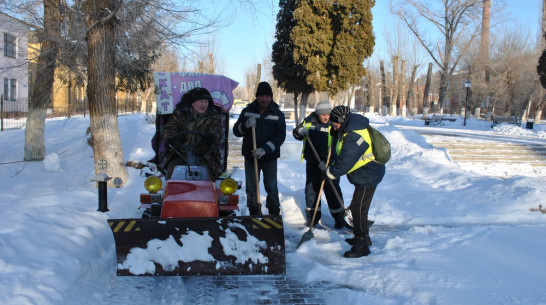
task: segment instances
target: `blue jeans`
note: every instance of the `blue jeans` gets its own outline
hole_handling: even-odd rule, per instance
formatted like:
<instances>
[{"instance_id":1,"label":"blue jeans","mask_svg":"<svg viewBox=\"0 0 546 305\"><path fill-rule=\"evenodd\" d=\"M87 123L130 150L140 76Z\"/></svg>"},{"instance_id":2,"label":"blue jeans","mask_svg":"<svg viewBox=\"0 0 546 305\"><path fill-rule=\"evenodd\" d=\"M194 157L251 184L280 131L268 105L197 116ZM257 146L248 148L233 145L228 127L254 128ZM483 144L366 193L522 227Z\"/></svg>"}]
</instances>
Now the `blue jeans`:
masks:
<instances>
[{"instance_id":1,"label":"blue jeans","mask_svg":"<svg viewBox=\"0 0 546 305\"><path fill-rule=\"evenodd\" d=\"M279 196L277 182L277 159L262 162L258 160L258 174L263 173L264 187L267 193L266 200L266 208L280 208ZM245 176L246 182L245 189L247 196L247 207L250 209L257 209L258 207L255 176L254 160L250 158L245 158Z\"/></svg>"}]
</instances>

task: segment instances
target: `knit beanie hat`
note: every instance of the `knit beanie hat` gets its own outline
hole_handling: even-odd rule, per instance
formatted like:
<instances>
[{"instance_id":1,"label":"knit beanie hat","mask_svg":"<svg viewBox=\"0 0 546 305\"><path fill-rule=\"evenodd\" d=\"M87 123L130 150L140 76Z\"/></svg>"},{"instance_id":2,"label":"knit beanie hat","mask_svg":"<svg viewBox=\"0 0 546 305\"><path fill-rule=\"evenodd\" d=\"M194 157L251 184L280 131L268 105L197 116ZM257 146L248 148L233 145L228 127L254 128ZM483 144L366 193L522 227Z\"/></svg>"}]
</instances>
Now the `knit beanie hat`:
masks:
<instances>
[{"instance_id":1,"label":"knit beanie hat","mask_svg":"<svg viewBox=\"0 0 546 305\"><path fill-rule=\"evenodd\" d=\"M330 114L330 119L331 121L336 123L343 124L351 112L349 107L347 106L337 106L332 109L332 110Z\"/></svg>"},{"instance_id":2,"label":"knit beanie hat","mask_svg":"<svg viewBox=\"0 0 546 305\"><path fill-rule=\"evenodd\" d=\"M182 104L186 106L189 106L194 102L198 100L205 99L209 101L209 106L213 105L213 101L212 97L210 93L207 89L199 87L196 87L186 92L182 97Z\"/></svg>"},{"instance_id":3,"label":"knit beanie hat","mask_svg":"<svg viewBox=\"0 0 546 305\"><path fill-rule=\"evenodd\" d=\"M260 82L257 88L256 94L256 98L257 97L261 95L267 95L273 97L273 94L272 89L269 83L264 81L265 82Z\"/></svg>"},{"instance_id":4,"label":"knit beanie hat","mask_svg":"<svg viewBox=\"0 0 546 305\"><path fill-rule=\"evenodd\" d=\"M332 110L332 105L327 101L320 101L316 106L315 111L317 115L321 115L330 114L330 113Z\"/></svg>"}]
</instances>

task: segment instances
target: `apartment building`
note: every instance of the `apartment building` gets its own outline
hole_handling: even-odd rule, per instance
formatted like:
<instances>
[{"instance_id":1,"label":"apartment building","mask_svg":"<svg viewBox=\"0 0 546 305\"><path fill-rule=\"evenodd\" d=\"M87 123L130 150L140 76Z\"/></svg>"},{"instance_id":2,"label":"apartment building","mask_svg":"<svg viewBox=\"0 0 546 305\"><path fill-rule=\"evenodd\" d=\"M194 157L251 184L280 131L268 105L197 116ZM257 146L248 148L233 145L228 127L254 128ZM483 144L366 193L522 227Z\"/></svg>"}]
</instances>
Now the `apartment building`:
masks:
<instances>
[{"instance_id":1,"label":"apartment building","mask_svg":"<svg viewBox=\"0 0 546 305\"><path fill-rule=\"evenodd\" d=\"M28 112L28 106L29 85L28 66L28 35L30 27L27 23L0 12L0 82L4 86L0 89L0 93L4 98L4 107L6 111L23 112Z\"/></svg>"}]
</instances>

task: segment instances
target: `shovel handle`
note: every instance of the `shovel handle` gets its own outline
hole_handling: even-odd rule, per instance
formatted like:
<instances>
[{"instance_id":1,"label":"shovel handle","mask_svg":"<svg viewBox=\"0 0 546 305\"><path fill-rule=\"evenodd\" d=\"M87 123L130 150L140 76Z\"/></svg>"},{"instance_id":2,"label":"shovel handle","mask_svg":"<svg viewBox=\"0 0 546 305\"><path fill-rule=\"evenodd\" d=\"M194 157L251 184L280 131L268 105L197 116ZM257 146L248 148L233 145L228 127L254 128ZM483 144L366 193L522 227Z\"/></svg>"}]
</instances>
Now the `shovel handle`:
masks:
<instances>
[{"instance_id":1,"label":"shovel handle","mask_svg":"<svg viewBox=\"0 0 546 305\"><path fill-rule=\"evenodd\" d=\"M343 201L340 196L332 181L328 179L325 180L328 180L330 186L333 191L336 198L338 200L342 207L344 207L344 205ZM321 162L321 160L310 138L308 136L307 139L306 139L312 151L316 158L319 163ZM328 159L326 163L327 164L328 164L331 151L331 149L329 150Z\"/></svg>"},{"instance_id":2,"label":"shovel handle","mask_svg":"<svg viewBox=\"0 0 546 305\"><path fill-rule=\"evenodd\" d=\"M258 213L260 217L262 215L261 208L260 190L259 183L259 175L258 164L258 160L257 156L254 156L254 169L255 173L256 193L256 201L258 205ZM255 126L251 127L252 135L252 140L253 150L257 150Z\"/></svg>"},{"instance_id":3,"label":"shovel handle","mask_svg":"<svg viewBox=\"0 0 546 305\"><path fill-rule=\"evenodd\" d=\"M312 228L315 220L319 204L321 199L323 187L324 187L325 180L329 180L327 179L323 179L321 183L321 186L319 191L317 200L315 206L314 212L313 214L312 221L309 223L309 227ZM330 158L331 152L331 150L329 150L326 163L328 163ZM313 150L316 154L316 152L310 141L309 142L313 148ZM310 139L308 138L307 138L308 140ZM330 183L332 183L331 180ZM317 156L318 158L318 153Z\"/></svg>"}]
</instances>

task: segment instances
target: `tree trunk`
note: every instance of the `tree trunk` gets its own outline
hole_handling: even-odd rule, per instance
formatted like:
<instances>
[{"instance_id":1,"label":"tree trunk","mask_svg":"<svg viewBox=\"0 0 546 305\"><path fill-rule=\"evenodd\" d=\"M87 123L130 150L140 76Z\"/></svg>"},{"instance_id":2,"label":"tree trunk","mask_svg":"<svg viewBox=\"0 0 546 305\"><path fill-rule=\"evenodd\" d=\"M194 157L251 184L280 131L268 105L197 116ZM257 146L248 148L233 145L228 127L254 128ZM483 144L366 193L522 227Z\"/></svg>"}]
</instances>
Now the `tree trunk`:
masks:
<instances>
[{"instance_id":1,"label":"tree trunk","mask_svg":"<svg viewBox=\"0 0 546 305\"><path fill-rule=\"evenodd\" d=\"M534 119L534 122L538 124L541 120L543 109L546 103L546 93L539 102L536 108Z\"/></svg>"},{"instance_id":2,"label":"tree trunk","mask_svg":"<svg viewBox=\"0 0 546 305\"><path fill-rule=\"evenodd\" d=\"M295 122L295 126L298 126L300 122L300 120L298 114L298 98L297 98L299 94L298 92L294 92L293 94L294 98L294 112Z\"/></svg>"},{"instance_id":3,"label":"tree trunk","mask_svg":"<svg viewBox=\"0 0 546 305\"><path fill-rule=\"evenodd\" d=\"M514 102L515 98L515 90L516 92L514 77L510 71L509 71L506 77L507 94L507 98L505 102L504 113L506 117L510 116L510 115L512 111L512 103Z\"/></svg>"},{"instance_id":4,"label":"tree trunk","mask_svg":"<svg viewBox=\"0 0 546 305\"><path fill-rule=\"evenodd\" d=\"M423 117L427 117L428 115L429 106L428 99L430 88L432 73L432 63L429 63L426 81L423 97Z\"/></svg>"},{"instance_id":5,"label":"tree trunk","mask_svg":"<svg viewBox=\"0 0 546 305\"><path fill-rule=\"evenodd\" d=\"M407 94L407 99L406 99L408 107L410 108L410 112L413 116L417 114L416 109L417 109L416 105L415 86L415 82L417 67L417 65L414 65L412 69L412 70L409 82L409 86Z\"/></svg>"},{"instance_id":6,"label":"tree trunk","mask_svg":"<svg viewBox=\"0 0 546 305\"><path fill-rule=\"evenodd\" d=\"M387 88L385 71L384 62L382 59L380 62L381 83L381 88L380 88L382 97L379 101L379 111L381 115L386 115L386 113L383 108L387 105L388 101L387 96Z\"/></svg>"},{"instance_id":7,"label":"tree trunk","mask_svg":"<svg viewBox=\"0 0 546 305\"><path fill-rule=\"evenodd\" d=\"M128 174L125 166L116 113L116 107L115 60L115 44L114 21L116 9L113 0L88 0L85 5L87 29L86 40L88 48L88 80L87 95L89 99L90 123L96 174L103 173L112 178L108 183L108 187L113 187L115 178L121 178L122 185L128 181Z\"/></svg>"},{"instance_id":8,"label":"tree trunk","mask_svg":"<svg viewBox=\"0 0 546 305\"><path fill-rule=\"evenodd\" d=\"M44 33L40 40L41 44L40 54L37 62L36 77L29 103L29 110L26 123L25 134L24 161L34 161L43 160L46 154L45 139L44 140L46 112L47 107L50 103L53 90L54 75L56 64L56 59L58 52L58 41L60 41L60 0L43 0L44 12Z\"/></svg>"},{"instance_id":9,"label":"tree trunk","mask_svg":"<svg viewBox=\"0 0 546 305\"><path fill-rule=\"evenodd\" d=\"M404 93L405 85L405 60L402 60L401 64L401 68L399 76L399 83L398 81L399 86L398 93L399 91L400 109L400 113L401 117L407 117L407 109L405 97Z\"/></svg>"},{"instance_id":10,"label":"tree trunk","mask_svg":"<svg viewBox=\"0 0 546 305\"><path fill-rule=\"evenodd\" d=\"M375 95L375 85L374 87L375 80L372 75L368 74L366 78L366 89L367 89L365 97L366 101L364 107L364 113L368 112L373 113L375 112L375 106L374 108L373 98Z\"/></svg>"},{"instance_id":11,"label":"tree trunk","mask_svg":"<svg viewBox=\"0 0 546 305\"><path fill-rule=\"evenodd\" d=\"M439 98L438 103L439 111L442 115L445 101L446 98L449 85L449 80L446 74L441 71L440 74Z\"/></svg>"},{"instance_id":12,"label":"tree trunk","mask_svg":"<svg viewBox=\"0 0 546 305\"><path fill-rule=\"evenodd\" d=\"M397 105L399 98L399 71L398 73L399 57L394 55L393 60L393 74L392 79L393 83L392 88L392 97L390 105L391 109L390 113L392 117L397 115Z\"/></svg>"},{"instance_id":13,"label":"tree trunk","mask_svg":"<svg viewBox=\"0 0 546 305\"><path fill-rule=\"evenodd\" d=\"M310 93L302 93L299 109L300 117L300 121L299 119L298 124L306 117L306 113L308 102L308 100Z\"/></svg>"}]
</instances>

